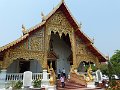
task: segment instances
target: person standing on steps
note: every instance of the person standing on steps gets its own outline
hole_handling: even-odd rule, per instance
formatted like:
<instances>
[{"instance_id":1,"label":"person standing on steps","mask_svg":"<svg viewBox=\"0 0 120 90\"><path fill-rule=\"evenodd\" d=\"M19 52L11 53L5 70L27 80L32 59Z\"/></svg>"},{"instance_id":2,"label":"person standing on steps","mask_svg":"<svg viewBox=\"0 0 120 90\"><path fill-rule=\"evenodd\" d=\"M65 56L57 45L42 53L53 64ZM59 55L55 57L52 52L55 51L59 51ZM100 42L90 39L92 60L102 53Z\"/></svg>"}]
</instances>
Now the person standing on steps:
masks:
<instances>
[{"instance_id":1,"label":"person standing on steps","mask_svg":"<svg viewBox=\"0 0 120 90\"><path fill-rule=\"evenodd\" d=\"M63 89L65 86L65 82L64 84L65 80L65 77L62 73L60 79L62 86Z\"/></svg>"},{"instance_id":2,"label":"person standing on steps","mask_svg":"<svg viewBox=\"0 0 120 90\"><path fill-rule=\"evenodd\" d=\"M66 75L64 67L62 71L64 77L66 78Z\"/></svg>"},{"instance_id":3,"label":"person standing on steps","mask_svg":"<svg viewBox=\"0 0 120 90\"><path fill-rule=\"evenodd\" d=\"M61 71L59 68L58 75L58 79L60 79Z\"/></svg>"}]
</instances>

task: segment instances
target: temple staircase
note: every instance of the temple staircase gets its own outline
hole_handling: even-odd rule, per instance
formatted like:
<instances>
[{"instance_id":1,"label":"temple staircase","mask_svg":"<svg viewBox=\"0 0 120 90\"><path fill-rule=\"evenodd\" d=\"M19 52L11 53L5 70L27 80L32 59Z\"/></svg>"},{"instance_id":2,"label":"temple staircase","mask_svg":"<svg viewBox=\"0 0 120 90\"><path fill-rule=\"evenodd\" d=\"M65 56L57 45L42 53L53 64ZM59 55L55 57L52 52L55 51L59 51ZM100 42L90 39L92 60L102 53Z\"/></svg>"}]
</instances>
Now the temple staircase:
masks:
<instances>
[{"instance_id":1,"label":"temple staircase","mask_svg":"<svg viewBox=\"0 0 120 90\"><path fill-rule=\"evenodd\" d=\"M66 80L65 81L65 87L63 89L60 81L61 80L57 80L57 90L66 90L73 89L86 88L86 86L84 85L82 85L73 81L69 81L68 79Z\"/></svg>"}]
</instances>

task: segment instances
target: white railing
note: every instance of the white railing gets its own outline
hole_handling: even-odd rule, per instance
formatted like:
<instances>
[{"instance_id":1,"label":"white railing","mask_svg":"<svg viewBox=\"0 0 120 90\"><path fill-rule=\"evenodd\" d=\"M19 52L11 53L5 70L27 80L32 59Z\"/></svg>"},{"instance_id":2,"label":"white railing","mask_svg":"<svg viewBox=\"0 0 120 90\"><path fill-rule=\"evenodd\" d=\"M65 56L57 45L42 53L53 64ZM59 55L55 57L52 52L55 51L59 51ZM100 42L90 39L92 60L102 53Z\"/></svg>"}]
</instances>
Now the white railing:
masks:
<instances>
[{"instance_id":1,"label":"white railing","mask_svg":"<svg viewBox=\"0 0 120 90\"><path fill-rule=\"evenodd\" d=\"M23 80L23 73L7 73L6 76L6 81L14 81ZM43 78L43 74L41 73L32 73L32 80L41 79ZM49 80L49 75L50 75L48 72L48 78Z\"/></svg>"},{"instance_id":2,"label":"white railing","mask_svg":"<svg viewBox=\"0 0 120 90\"><path fill-rule=\"evenodd\" d=\"M43 78L43 74L41 73L33 73L32 76L32 80L42 79Z\"/></svg>"},{"instance_id":3,"label":"white railing","mask_svg":"<svg viewBox=\"0 0 120 90\"><path fill-rule=\"evenodd\" d=\"M23 80L23 73L7 73L6 76L6 81L12 81Z\"/></svg>"}]
</instances>

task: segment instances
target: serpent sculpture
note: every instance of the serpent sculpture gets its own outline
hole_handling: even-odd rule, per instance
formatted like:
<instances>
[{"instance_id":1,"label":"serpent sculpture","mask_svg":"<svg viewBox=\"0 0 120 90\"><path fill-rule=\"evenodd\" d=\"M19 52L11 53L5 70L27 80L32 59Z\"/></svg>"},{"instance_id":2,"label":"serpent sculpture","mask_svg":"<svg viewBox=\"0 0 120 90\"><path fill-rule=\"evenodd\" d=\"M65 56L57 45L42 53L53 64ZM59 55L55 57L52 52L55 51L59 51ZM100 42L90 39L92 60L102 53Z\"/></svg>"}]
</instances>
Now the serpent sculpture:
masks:
<instances>
[{"instance_id":1,"label":"serpent sculpture","mask_svg":"<svg viewBox=\"0 0 120 90\"><path fill-rule=\"evenodd\" d=\"M48 65L48 71L50 74L50 80L49 81L51 86L55 85L56 77L54 70L52 67L52 63L51 61L50 67L50 69Z\"/></svg>"},{"instance_id":2,"label":"serpent sculpture","mask_svg":"<svg viewBox=\"0 0 120 90\"><path fill-rule=\"evenodd\" d=\"M89 82L94 80L92 74L92 70L91 65L90 65L87 71L87 73L88 77L86 77L86 81Z\"/></svg>"},{"instance_id":3,"label":"serpent sculpture","mask_svg":"<svg viewBox=\"0 0 120 90\"><path fill-rule=\"evenodd\" d=\"M92 74L92 70L91 65L90 65L87 71L87 76L83 75L85 74L80 74L76 71L75 71L74 67L71 67L70 74L70 80L74 81L86 86L87 82L90 82L94 80ZM78 81L79 79L79 83Z\"/></svg>"}]
</instances>

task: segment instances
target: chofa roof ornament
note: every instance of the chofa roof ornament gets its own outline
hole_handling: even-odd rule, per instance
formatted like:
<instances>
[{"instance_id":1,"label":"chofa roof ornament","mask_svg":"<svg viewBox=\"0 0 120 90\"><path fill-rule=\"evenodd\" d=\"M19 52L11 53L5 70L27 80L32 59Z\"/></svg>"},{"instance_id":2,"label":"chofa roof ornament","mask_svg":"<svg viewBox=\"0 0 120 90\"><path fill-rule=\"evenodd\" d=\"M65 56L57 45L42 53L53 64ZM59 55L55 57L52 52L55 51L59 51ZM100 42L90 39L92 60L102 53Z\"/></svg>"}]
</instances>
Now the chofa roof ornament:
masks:
<instances>
[{"instance_id":1,"label":"chofa roof ornament","mask_svg":"<svg viewBox=\"0 0 120 90\"><path fill-rule=\"evenodd\" d=\"M22 23L22 31L23 35L24 35L28 33L24 25Z\"/></svg>"},{"instance_id":2,"label":"chofa roof ornament","mask_svg":"<svg viewBox=\"0 0 120 90\"><path fill-rule=\"evenodd\" d=\"M43 12L41 12L41 15L42 21L45 21L45 18L43 17L45 17Z\"/></svg>"}]
</instances>

